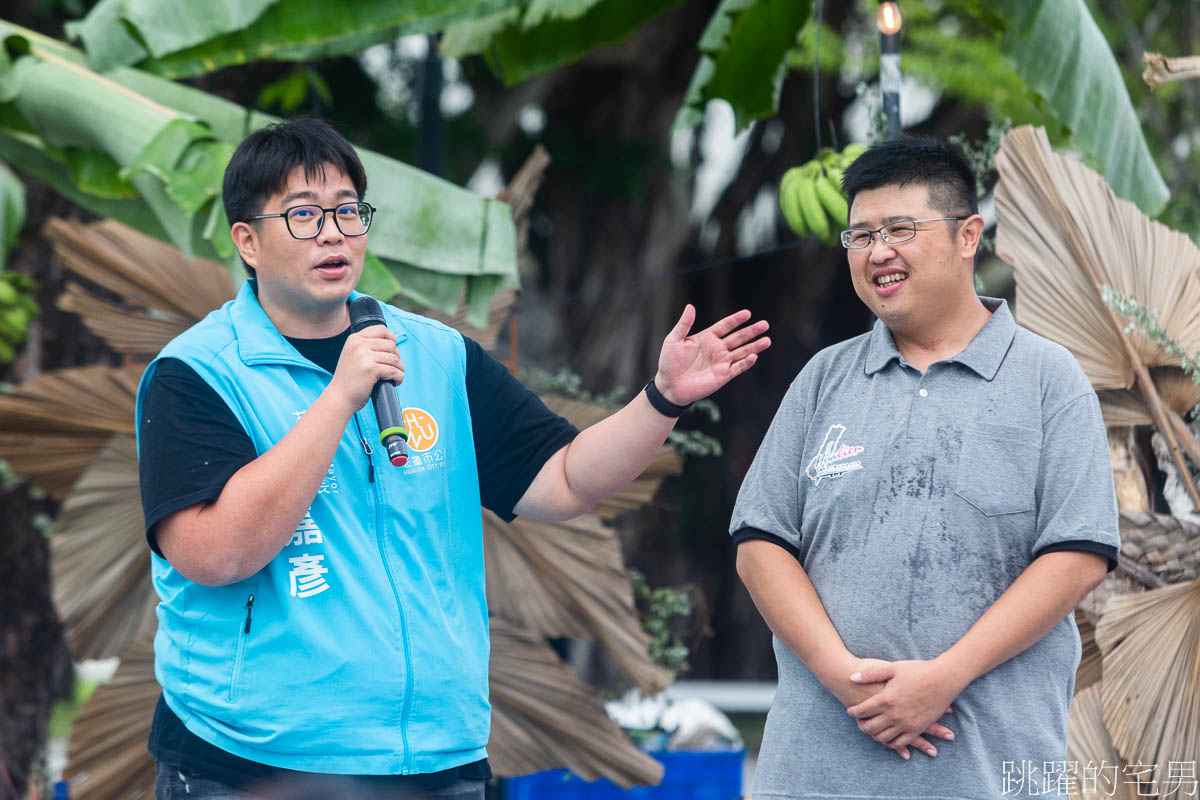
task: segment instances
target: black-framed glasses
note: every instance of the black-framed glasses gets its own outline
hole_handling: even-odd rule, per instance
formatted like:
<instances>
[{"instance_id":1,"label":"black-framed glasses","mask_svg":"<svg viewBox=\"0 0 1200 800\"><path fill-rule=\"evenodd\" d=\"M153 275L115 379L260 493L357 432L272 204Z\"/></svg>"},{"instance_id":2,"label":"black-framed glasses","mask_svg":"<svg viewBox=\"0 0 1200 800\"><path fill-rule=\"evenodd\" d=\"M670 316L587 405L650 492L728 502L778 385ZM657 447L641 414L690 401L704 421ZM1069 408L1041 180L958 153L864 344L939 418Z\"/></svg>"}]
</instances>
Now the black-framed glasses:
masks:
<instances>
[{"instance_id":1,"label":"black-framed glasses","mask_svg":"<svg viewBox=\"0 0 1200 800\"><path fill-rule=\"evenodd\" d=\"M297 239L308 239L316 237L321 232L326 213L332 213L335 225L342 234L348 236L360 236L366 234L371 224L375 208L366 202L348 202L329 209L318 205L310 204L294 206L287 209L282 213L256 215L248 219L253 220L272 218L283 218L291 235Z\"/></svg>"},{"instance_id":2,"label":"black-framed glasses","mask_svg":"<svg viewBox=\"0 0 1200 800\"><path fill-rule=\"evenodd\" d=\"M948 217L898 221L873 230L855 228L842 231L840 237L843 247L847 249L862 249L871 245L875 234L879 234L885 243L892 245L902 243L915 237L917 230L917 223L936 221L961 221L969 218L969 216Z\"/></svg>"}]
</instances>

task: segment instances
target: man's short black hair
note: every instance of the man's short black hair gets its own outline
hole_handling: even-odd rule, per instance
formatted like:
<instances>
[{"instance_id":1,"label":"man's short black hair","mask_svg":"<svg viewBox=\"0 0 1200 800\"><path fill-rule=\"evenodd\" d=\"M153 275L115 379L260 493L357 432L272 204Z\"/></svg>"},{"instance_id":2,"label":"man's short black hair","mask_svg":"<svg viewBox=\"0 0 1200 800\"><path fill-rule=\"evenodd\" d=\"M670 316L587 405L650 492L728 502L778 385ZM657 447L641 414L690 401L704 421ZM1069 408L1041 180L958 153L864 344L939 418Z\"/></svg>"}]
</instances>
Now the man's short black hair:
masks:
<instances>
[{"instance_id":1,"label":"man's short black hair","mask_svg":"<svg viewBox=\"0 0 1200 800\"><path fill-rule=\"evenodd\" d=\"M307 178L313 179L323 175L327 164L339 170L351 180L360 200L364 197L367 184L365 171L355 149L329 124L319 119L302 117L267 126L247 136L235 150L224 173L222 192L227 219L231 225L260 213L267 198L285 188L290 173L298 166L303 166ZM255 271L249 265L244 265L252 277Z\"/></svg>"},{"instance_id":2,"label":"man's short black hair","mask_svg":"<svg viewBox=\"0 0 1200 800\"><path fill-rule=\"evenodd\" d=\"M842 185L851 207L858 192L889 186L902 187L913 184L927 186L931 206L945 216L963 216L978 213L976 177L966 159L958 152L937 139L907 135L873 145L845 170Z\"/></svg>"}]
</instances>

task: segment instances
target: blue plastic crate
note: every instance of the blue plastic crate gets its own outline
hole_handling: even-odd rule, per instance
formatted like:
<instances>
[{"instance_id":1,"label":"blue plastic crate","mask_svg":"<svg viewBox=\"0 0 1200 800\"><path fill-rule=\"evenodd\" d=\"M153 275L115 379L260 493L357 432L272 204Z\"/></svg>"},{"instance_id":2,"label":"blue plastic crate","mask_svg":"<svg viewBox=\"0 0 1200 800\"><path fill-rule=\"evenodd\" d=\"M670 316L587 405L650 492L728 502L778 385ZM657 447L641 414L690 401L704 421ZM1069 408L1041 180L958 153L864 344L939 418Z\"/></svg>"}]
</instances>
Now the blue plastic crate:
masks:
<instances>
[{"instance_id":1,"label":"blue plastic crate","mask_svg":"<svg viewBox=\"0 0 1200 800\"><path fill-rule=\"evenodd\" d=\"M561 768L503 780L503 800L626 800L634 798L641 800L740 800L741 796L744 750L710 752L672 751L654 752L649 754L664 764L665 770L661 785L622 790L606 778L589 783Z\"/></svg>"}]
</instances>

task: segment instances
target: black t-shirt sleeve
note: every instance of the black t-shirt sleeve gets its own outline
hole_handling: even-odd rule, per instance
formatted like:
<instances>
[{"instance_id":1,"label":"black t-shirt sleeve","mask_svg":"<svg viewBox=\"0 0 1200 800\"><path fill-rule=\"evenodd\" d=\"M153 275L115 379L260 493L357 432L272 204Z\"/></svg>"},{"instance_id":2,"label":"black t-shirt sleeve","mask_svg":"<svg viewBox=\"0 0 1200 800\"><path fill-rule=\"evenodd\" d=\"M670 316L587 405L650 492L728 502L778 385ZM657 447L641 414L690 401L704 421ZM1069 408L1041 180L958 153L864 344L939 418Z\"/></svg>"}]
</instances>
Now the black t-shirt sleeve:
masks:
<instances>
[{"instance_id":1,"label":"black t-shirt sleeve","mask_svg":"<svg viewBox=\"0 0 1200 800\"><path fill-rule=\"evenodd\" d=\"M464 337L466 348L466 387L472 422L482 504L506 521L514 520L513 508L524 494L542 467L553 454L572 441L579 432L576 427L547 408L537 395L525 387L473 340Z\"/></svg>"},{"instance_id":2,"label":"black t-shirt sleeve","mask_svg":"<svg viewBox=\"0 0 1200 800\"><path fill-rule=\"evenodd\" d=\"M169 514L199 503L215 501L231 476L258 456L252 441L226 403L190 366L178 359L168 358L160 360L146 390L139 426L139 471L147 540L153 551L161 556L155 537L154 525Z\"/></svg>"}]
</instances>

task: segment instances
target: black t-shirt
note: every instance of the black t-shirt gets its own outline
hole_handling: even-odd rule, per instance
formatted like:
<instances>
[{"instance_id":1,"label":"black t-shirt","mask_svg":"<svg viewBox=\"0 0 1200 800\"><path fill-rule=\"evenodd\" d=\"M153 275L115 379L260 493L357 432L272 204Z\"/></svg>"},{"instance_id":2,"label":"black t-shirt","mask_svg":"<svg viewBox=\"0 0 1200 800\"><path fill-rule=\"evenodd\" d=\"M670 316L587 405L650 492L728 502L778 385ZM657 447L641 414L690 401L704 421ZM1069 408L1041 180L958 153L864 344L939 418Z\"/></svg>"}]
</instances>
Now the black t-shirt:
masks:
<instances>
[{"instance_id":1,"label":"black t-shirt","mask_svg":"<svg viewBox=\"0 0 1200 800\"><path fill-rule=\"evenodd\" d=\"M161 360L146 391L139 426L140 441L139 470L148 545L160 555L153 526L168 515L197 503L215 501L230 477L260 454L226 402L184 361L169 358ZM466 337L466 387L478 468L481 504L509 522L515 517L512 510L547 460L579 433L577 428L551 411L474 341ZM234 756L192 734L160 697L150 736L149 750L162 763L240 788L275 774L295 774ZM491 774L486 760L423 776L371 776L370 781L386 780L403 787L438 788L460 778L488 778ZM301 355L333 374L350 329L326 339L288 339Z\"/></svg>"}]
</instances>

